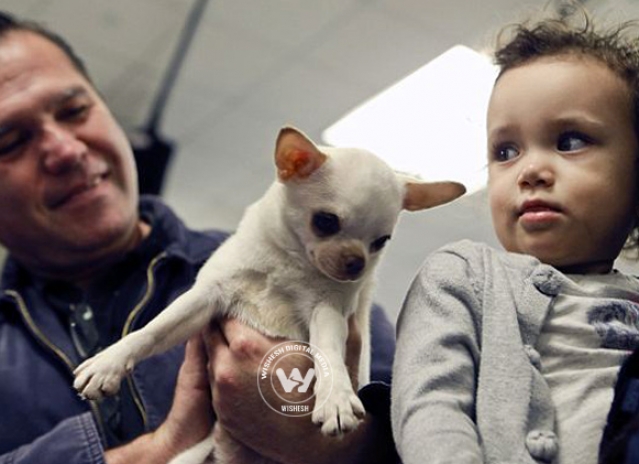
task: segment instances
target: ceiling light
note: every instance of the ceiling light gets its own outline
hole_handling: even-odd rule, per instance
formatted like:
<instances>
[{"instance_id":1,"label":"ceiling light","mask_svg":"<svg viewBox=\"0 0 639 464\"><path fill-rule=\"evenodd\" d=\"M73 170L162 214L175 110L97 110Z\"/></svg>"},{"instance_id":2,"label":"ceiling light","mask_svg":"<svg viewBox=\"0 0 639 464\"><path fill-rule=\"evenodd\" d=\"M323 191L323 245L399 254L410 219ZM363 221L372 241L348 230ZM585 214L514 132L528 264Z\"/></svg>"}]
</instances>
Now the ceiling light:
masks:
<instances>
[{"instance_id":1,"label":"ceiling light","mask_svg":"<svg viewBox=\"0 0 639 464\"><path fill-rule=\"evenodd\" d=\"M464 46L458 44L424 66L355 109L324 131L322 135L325 142L334 146L355 146L368 149L378 155L397 170L420 175L424 180L453 180L463 183L471 193L486 185L486 148L485 119L489 96L498 70L487 57Z\"/></svg>"}]
</instances>

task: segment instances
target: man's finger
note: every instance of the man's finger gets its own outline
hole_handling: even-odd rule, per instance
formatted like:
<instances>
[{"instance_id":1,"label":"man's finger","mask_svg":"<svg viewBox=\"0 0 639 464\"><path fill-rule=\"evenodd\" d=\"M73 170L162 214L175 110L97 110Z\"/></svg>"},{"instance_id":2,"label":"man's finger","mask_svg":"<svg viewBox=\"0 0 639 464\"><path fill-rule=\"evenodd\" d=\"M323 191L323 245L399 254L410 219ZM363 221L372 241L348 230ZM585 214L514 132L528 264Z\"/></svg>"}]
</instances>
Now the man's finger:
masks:
<instances>
[{"instance_id":1,"label":"man's finger","mask_svg":"<svg viewBox=\"0 0 639 464\"><path fill-rule=\"evenodd\" d=\"M185 349L185 356L184 361L180 369L179 381L186 387L199 389L208 388L208 379L205 373L208 360L202 337L198 334L188 339Z\"/></svg>"},{"instance_id":2,"label":"man's finger","mask_svg":"<svg viewBox=\"0 0 639 464\"><path fill-rule=\"evenodd\" d=\"M272 348L273 344L277 342L277 339L271 338L235 319L225 319L220 324L220 329L232 354L238 361L249 360L258 362L266 352Z\"/></svg>"},{"instance_id":3,"label":"man's finger","mask_svg":"<svg viewBox=\"0 0 639 464\"><path fill-rule=\"evenodd\" d=\"M202 338L208 358L208 363L207 367L209 374L213 377L216 365L224 365L223 363L228 362L230 356L228 342L218 323L216 322L205 329L202 334Z\"/></svg>"}]
</instances>

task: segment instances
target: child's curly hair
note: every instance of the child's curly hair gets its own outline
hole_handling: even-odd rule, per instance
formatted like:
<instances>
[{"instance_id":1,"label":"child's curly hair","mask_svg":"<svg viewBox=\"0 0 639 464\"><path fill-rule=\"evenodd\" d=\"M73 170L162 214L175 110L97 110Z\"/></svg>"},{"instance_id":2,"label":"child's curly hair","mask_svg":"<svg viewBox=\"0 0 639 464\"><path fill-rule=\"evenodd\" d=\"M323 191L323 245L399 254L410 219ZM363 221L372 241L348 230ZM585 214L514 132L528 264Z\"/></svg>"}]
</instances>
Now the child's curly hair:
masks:
<instances>
[{"instance_id":1,"label":"child's curly hair","mask_svg":"<svg viewBox=\"0 0 639 464\"><path fill-rule=\"evenodd\" d=\"M639 22L629 21L607 29L598 29L585 10L580 9L581 14L573 14L566 17L541 19L508 26L499 33L497 40L498 45L494 54L494 61L500 68L498 79L504 72L539 58L567 54L594 58L605 64L617 75L627 82L632 97L635 134L639 141ZM639 258L639 214L635 219L635 224L625 246L626 250L633 250L635 258ZM637 177L639 185L639 153L637 153ZM639 205L639 190L636 195Z\"/></svg>"}]
</instances>

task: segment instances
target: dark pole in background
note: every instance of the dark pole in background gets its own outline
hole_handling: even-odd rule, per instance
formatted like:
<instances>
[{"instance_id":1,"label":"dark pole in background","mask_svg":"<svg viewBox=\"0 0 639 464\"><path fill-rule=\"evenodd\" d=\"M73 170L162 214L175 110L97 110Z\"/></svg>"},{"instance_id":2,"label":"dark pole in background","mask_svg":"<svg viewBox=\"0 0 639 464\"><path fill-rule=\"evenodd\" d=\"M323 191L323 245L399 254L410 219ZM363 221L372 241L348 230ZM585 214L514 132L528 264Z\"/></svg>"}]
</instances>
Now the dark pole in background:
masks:
<instances>
[{"instance_id":1,"label":"dark pole in background","mask_svg":"<svg viewBox=\"0 0 639 464\"><path fill-rule=\"evenodd\" d=\"M130 136L138 171L139 187L140 194L161 194L165 175L175 148L175 143L161 136L159 132L161 128L161 122L168 99L203 14L208 0L196 0L181 32L177 46L161 83L159 90L151 108L150 116L146 126Z\"/></svg>"}]
</instances>

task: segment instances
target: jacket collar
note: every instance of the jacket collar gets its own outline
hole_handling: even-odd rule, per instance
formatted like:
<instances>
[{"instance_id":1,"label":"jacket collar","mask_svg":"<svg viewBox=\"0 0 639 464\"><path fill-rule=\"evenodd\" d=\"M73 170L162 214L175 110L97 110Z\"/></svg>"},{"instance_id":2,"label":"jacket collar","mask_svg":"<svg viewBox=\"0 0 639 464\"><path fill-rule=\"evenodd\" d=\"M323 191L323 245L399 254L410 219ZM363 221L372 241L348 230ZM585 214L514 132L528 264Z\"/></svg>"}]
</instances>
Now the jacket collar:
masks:
<instances>
[{"instance_id":1,"label":"jacket collar","mask_svg":"<svg viewBox=\"0 0 639 464\"><path fill-rule=\"evenodd\" d=\"M145 195L140 198L139 211L140 217L152 226L151 233L137 248L128 254L124 259L144 259L149 260L163 251L167 258L181 260L193 265L201 264L207 259L211 252L215 248L227 237L226 233L219 231L198 232L188 229L181 219L176 216L174 212L159 199L153 196ZM10 254L6 259L0 282L0 291L3 295L8 289L20 290L24 285L28 285L31 280L30 275Z\"/></svg>"}]
</instances>

